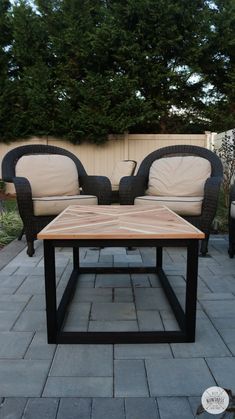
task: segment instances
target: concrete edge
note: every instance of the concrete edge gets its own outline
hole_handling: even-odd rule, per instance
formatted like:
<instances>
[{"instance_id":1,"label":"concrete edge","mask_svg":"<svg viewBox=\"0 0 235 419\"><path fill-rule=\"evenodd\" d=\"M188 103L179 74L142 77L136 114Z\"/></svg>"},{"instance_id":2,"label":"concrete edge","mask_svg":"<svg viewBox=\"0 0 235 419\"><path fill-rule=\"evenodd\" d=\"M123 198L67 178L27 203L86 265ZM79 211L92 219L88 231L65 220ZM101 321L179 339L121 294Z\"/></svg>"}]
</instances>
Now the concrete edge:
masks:
<instances>
[{"instance_id":1,"label":"concrete edge","mask_svg":"<svg viewBox=\"0 0 235 419\"><path fill-rule=\"evenodd\" d=\"M25 240L23 238L20 242L17 238L0 250L0 270L2 269L23 250L26 246Z\"/></svg>"}]
</instances>

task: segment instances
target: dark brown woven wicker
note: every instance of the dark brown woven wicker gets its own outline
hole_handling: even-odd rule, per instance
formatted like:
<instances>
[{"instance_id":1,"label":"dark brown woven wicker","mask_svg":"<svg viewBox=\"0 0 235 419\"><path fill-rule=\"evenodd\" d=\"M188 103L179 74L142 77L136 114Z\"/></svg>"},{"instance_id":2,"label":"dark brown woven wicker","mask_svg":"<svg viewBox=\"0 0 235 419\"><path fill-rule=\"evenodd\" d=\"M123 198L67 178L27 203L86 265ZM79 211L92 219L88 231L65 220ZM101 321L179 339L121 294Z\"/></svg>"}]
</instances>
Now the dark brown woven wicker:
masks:
<instances>
[{"instance_id":1,"label":"dark brown woven wicker","mask_svg":"<svg viewBox=\"0 0 235 419\"><path fill-rule=\"evenodd\" d=\"M204 198L202 206L202 212L200 216L185 216L184 218L204 232L206 237L201 244L201 253L205 256L208 251L208 243L211 226L213 220L216 212L219 190L223 175L223 167L220 158L213 152L202 147L190 145L176 145L162 148L151 153L143 160L137 172L136 176L122 178L120 184L119 190L120 204L125 205L133 204L136 197L145 195L145 192L148 186L149 172L151 166L154 161L163 157L175 155L197 155L210 161L212 170L211 177L206 180L204 191Z\"/></svg>"},{"instance_id":2,"label":"dark brown woven wicker","mask_svg":"<svg viewBox=\"0 0 235 419\"><path fill-rule=\"evenodd\" d=\"M33 205L31 189L29 181L23 177L15 177L15 167L18 160L24 155L43 154L57 154L69 157L73 160L77 168L79 184L82 189L82 193L86 195L95 195L98 199L98 204L111 204L111 195L112 193L110 180L104 176L88 176L80 160L72 153L64 149L55 146L35 144L37 145L27 145L18 147L8 152L4 157L2 163L2 177L4 181L14 183L16 191L19 212L22 219L28 247L27 252L30 257L34 254L34 247L33 243L36 238L38 232L48 224L56 215L52 216L35 216L33 212Z\"/></svg>"},{"instance_id":3,"label":"dark brown woven wicker","mask_svg":"<svg viewBox=\"0 0 235 419\"><path fill-rule=\"evenodd\" d=\"M119 190L113 190L112 193L112 203L116 203L119 202ZM134 164L133 168L132 173L129 174L132 175L133 175L135 171L137 163L135 160L122 160L128 162L128 161L132 161Z\"/></svg>"},{"instance_id":4,"label":"dark brown woven wicker","mask_svg":"<svg viewBox=\"0 0 235 419\"><path fill-rule=\"evenodd\" d=\"M231 206L231 202L234 201L235 201L235 183L231 186L230 195L229 212L228 217L229 235L229 247L228 252L230 257L233 258L233 257L235 253L235 218L232 218L230 212Z\"/></svg>"}]
</instances>

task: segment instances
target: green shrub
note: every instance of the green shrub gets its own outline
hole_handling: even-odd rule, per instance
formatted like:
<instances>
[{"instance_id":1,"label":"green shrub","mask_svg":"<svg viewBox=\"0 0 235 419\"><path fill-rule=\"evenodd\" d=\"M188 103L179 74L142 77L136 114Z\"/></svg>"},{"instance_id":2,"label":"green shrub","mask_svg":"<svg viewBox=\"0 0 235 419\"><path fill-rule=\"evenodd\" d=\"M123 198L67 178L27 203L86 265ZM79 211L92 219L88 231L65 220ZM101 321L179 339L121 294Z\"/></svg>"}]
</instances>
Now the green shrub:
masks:
<instances>
[{"instance_id":1,"label":"green shrub","mask_svg":"<svg viewBox=\"0 0 235 419\"><path fill-rule=\"evenodd\" d=\"M213 223L214 227L214 231L215 230L220 233L227 233L228 231L228 209L226 205L225 193L222 187L219 194L218 205L216 215Z\"/></svg>"},{"instance_id":2,"label":"green shrub","mask_svg":"<svg viewBox=\"0 0 235 419\"><path fill-rule=\"evenodd\" d=\"M0 246L3 246L9 243L16 238L19 234L22 228L22 222L20 217L17 211L11 210L9 211L3 210L1 214L0 215Z\"/></svg>"},{"instance_id":3,"label":"green shrub","mask_svg":"<svg viewBox=\"0 0 235 419\"><path fill-rule=\"evenodd\" d=\"M235 174L235 130L232 130L232 135L228 135L226 132L222 139L221 146L217 149L215 146L214 150L217 155L221 158L223 165L223 180L222 184L223 196L226 209L229 207L229 196L231 184Z\"/></svg>"},{"instance_id":4,"label":"green shrub","mask_svg":"<svg viewBox=\"0 0 235 419\"><path fill-rule=\"evenodd\" d=\"M5 212L12 211L18 212L18 209L16 199L7 199L2 201L3 210L7 211Z\"/></svg>"}]
</instances>

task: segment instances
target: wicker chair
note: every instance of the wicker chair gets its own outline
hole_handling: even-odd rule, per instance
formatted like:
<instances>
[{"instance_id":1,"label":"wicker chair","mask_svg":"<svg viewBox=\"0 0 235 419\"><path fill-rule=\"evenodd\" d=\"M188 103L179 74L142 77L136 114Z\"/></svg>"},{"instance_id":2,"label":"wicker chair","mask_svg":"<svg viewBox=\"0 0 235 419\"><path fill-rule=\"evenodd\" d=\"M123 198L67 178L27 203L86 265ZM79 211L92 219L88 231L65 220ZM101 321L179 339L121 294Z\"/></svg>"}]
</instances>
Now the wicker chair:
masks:
<instances>
[{"instance_id":1,"label":"wicker chair","mask_svg":"<svg viewBox=\"0 0 235 419\"><path fill-rule=\"evenodd\" d=\"M233 258L233 257L235 253L235 183L234 183L231 188L230 192L230 196L229 215L228 219L229 231L229 247L228 252L230 257Z\"/></svg>"},{"instance_id":2,"label":"wicker chair","mask_svg":"<svg viewBox=\"0 0 235 419\"><path fill-rule=\"evenodd\" d=\"M31 257L34 253L34 241L37 237L37 233L43 228L68 205L75 204L111 204L111 184L108 178L101 176L88 176L80 160L72 153L64 149L53 146L36 144L23 146L18 147L8 152L4 157L2 163L2 177L5 182L13 182L15 186L19 212L23 222L23 227L26 237L28 247L27 254ZM57 189L62 190L59 194ZM52 185L56 185L54 190Z\"/></svg>"},{"instance_id":3,"label":"wicker chair","mask_svg":"<svg viewBox=\"0 0 235 419\"><path fill-rule=\"evenodd\" d=\"M137 164L137 162L133 160L120 160L122 161L118 161L114 167L113 171L110 178L112 190L112 203L116 203L119 202L119 187L120 181L123 176L129 176L133 175Z\"/></svg>"},{"instance_id":4,"label":"wicker chair","mask_svg":"<svg viewBox=\"0 0 235 419\"><path fill-rule=\"evenodd\" d=\"M208 251L208 243L211 226L213 220L216 212L219 190L223 175L223 167L220 159L216 154L209 150L201 147L188 145L176 145L162 148L151 153L141 163L136 176L122 178L119 190L120 204L124 205L137 204L145 202L153 204L160 203L168 206L187 220L205 233L205 238L201 244L201 253L204 257ZM160 159L168 157L181 157L189 156L200 157L209 161L210 165L200 159L199 161L209 166L210 171L209 178L205 177L204 189L202 185L202 193L200 198L189 198L187 203L187 196L184 197L182 193L180 194L183 199L183 203L179 212L174 206L177 197L173 193L166 203L166 196L146 196L146 192L148 193L150 169L153 163ZM191 215L190 211L186 210L187 205L191 205L192 200L197 207L197 211ZM172 173L167 172L168 179L173 180ZM166 172L162 172L163 180ZM172 207L170 201L174 201ZM190 173L193 168L190 166ZM194 170L198 170L196 165ZM184 200L186 201L184 205Z\"/></svg>"}]
</instances>

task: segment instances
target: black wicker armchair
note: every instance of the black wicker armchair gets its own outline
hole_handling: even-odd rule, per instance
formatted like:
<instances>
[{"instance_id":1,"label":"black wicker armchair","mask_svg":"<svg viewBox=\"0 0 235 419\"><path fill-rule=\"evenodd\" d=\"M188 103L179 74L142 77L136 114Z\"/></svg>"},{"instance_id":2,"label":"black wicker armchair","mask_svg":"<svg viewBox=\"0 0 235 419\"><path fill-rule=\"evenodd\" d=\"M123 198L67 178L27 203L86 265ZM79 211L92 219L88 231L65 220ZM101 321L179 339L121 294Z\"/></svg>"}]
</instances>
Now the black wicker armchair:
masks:
<instances>
[{"instance_id":1,"label":"black wicker armchair","mask_svg":"<svg viewBox=\"0 0 235 419\"><path fill-rule=\"evenodd\" d=\"M31 257L34 253L34 241L37 237L37 233L43 228L68 205L75 204L111 204L111 184L109 178L102 176L88 176L80 160L72 153L64 149L54 146L37 144L18 147L8 152L4 157L2 163L2 179L7 182L13 182L15 186L19 212L23 222L23 226L28 246L27 253ZM29 172L31 176L26 176Z\"/></svg>"},{"instance_id":2,"label":"black wicker armchair","mask_svg":"<svg viewBox=\"0 0 235 419\"><path fill-rule=\"evenodd\" d=\"M137 204L150 203L161 203L169 207L180 214L184 218L205 233L205 238L201 244L201 253L204 257L208 251L208 243L212 222L216 213L219 190L223 175L223 167L220 158L213 152L207 149L198 146L184 145L176 145L162 148L150 153L141 163L136 176L126 177L122 178L119 189L120 204L125 205ZM210 164L201 160L196 159L197 164L201 162L205 165L209 166L210 171L209 175L205 177L205 182L203 183L201 197L192 196L187 200L181 190L180 197L182 199L180 212L175 206L176 194L172 193L171 197L161 196L151 196L148 190L149 186L149 176L152 164L160 159L169 157L181 157L190 156L199 157L207 160ZM165 183L164 175L169 179L174 180L175 173L173 169L172 172L163 172L161 182ZM192 204L197 206L197 211L190 212L186 207ZM192 174L193 166L189 166L188 173ZM201 172L199 168L195 167L195 173ZM167 192L167 183L164 187ZM179 189L181 186L179 181L179 183ZM169 159L164 160L169 162ZM185 208L184 205L184 198L185 200Z\"/></svg>"},{"instance_id":3,"label":"black wicker armchair","mask_svg":"<svg viewBox=\"0 0 235 419\"><path fill-rule=\"evenodd\" d=\"M230 192L230 196L229 215L228 219L229 231L229 247L228 252L230 257L233 258L233 257L235 253L235 183L234 183L231 188Z\"/></svg>"}]
</instances>

